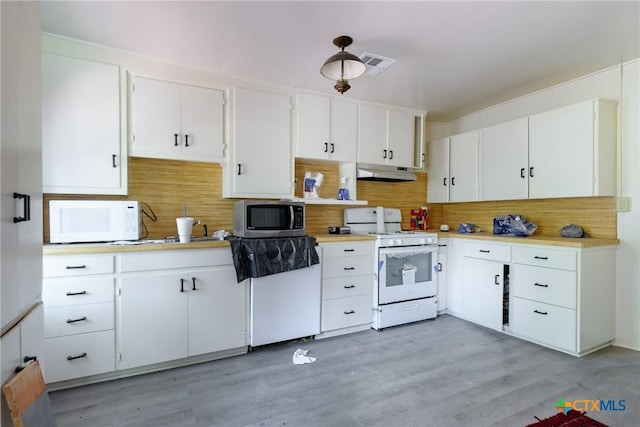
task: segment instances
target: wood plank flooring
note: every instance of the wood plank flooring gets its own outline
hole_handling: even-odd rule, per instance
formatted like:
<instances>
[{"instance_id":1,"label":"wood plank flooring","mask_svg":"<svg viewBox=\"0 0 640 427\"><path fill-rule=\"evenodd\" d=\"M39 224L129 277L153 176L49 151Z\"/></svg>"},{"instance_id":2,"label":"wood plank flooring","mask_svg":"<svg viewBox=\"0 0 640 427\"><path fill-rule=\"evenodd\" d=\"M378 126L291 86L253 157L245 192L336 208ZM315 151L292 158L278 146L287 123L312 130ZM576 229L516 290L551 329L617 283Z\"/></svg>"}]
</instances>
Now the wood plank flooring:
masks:
<instances>
[{"instance_id":1,"label":"wood plank flooring","mask_svg":"<svg viewBox=\"0 0 640 427\"><path fill-rule=\"evenodd\" d=\"M249 354L206 363L49 393L58 426L429 426L523 426L554 415L557 399L625 400L626 411L587 411L589 416L610 426L640 426L640 353L613 346L582 358L559 353L444 314L433 320L377 331L371 330L333 338L295 342L255 348ZM307 349L318 360L313 364L294 365L291 357L297 348Z\"/></svg>"}]
</instances>

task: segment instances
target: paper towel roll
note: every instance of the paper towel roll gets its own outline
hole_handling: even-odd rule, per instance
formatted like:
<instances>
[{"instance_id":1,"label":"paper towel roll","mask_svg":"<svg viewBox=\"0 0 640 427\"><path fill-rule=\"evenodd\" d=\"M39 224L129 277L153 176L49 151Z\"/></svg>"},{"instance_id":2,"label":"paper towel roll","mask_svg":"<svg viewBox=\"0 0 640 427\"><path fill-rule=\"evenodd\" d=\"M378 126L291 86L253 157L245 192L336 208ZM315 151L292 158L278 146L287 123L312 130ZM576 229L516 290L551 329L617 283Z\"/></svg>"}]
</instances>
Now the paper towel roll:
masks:
<instances>
[{"instance_id":1,"label":"paper towel roll","mask_svg":"<svg viewBox=\"0 0 640 427\"><path fill-rule=\"evenodd\" d=\"M376 210L376 219L377 233L380 234L385 232L384 213L384 208L382 207L377 207Z\"/></svg>"}]
</instances>

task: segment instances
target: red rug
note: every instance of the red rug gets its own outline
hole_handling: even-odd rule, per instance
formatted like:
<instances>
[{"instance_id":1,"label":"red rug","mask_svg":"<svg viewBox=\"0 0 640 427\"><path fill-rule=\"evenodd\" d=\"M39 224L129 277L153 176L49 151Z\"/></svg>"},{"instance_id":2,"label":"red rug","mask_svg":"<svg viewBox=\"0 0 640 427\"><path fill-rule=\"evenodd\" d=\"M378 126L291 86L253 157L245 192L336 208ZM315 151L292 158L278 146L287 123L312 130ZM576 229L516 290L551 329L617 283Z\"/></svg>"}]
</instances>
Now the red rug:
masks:
<instances>
[{"instance_id":1,"label":"red rug","mask_svg":"<svg viewBox=\"0 0 640 427\"><path fill-rule=\"evenodd\" d=\"M606 427L608 426L586 416L585 413L574 410L570 410L567 414L559 413L549 418L543 419L533 416L539 421L525 427L602 427Z\"/></svg>"}]
</instances>

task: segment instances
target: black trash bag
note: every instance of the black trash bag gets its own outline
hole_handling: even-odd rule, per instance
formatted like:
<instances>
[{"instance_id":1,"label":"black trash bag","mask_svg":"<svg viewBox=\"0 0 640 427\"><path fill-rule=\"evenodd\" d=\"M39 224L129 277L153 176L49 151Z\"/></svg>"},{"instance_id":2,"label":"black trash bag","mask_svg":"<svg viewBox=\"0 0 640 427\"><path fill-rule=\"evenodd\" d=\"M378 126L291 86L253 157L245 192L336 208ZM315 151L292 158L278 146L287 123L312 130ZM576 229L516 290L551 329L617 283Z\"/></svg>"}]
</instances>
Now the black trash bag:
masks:
<instances>
[{"instance_id":1,"label":"black trash bag","mask_svg":"<svg viewBox=\"0 0 640 427\"><path fill-rule=\"evenodd\" d=\"M248 278L257 278L307 267L320 263L319 258L315 249L316 243L315 237L311 236L284 238L270 238L260 239L231 236L226 239L230 242L238 283Z\"/></svg>"}]
</instances>

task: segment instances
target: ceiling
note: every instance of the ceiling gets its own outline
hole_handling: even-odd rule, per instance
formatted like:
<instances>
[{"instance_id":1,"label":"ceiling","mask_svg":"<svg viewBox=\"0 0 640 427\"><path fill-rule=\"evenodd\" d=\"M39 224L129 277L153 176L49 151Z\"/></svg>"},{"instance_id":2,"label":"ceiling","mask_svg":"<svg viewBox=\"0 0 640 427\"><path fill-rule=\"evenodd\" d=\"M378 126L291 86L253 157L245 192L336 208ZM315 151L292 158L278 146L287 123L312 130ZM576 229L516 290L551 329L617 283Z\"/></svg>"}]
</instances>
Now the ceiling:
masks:
<instances>
[{"instance_id":1,"label":"ceiling","mask_svg":"<svg viewBox=\"0 0 640 427\"><path fill-rule=\"evenodd\" d=\"M429 120L445 122L516 97L640 57L640 1L617 1L498 1L408 1L139 1L42 1L41 6L43 31L142 54L159 60L223 75L282 84L293 87L335 94L333 83L320 75L319 68L327 58L339 50L331 43L335 36L345 34L353 37L354 43L346 50L357 55L367 52L397 59L396 63L376 77L363 76L351 82L352 89L342 96L428 111Z\"/></svg>"}]
</instances>

